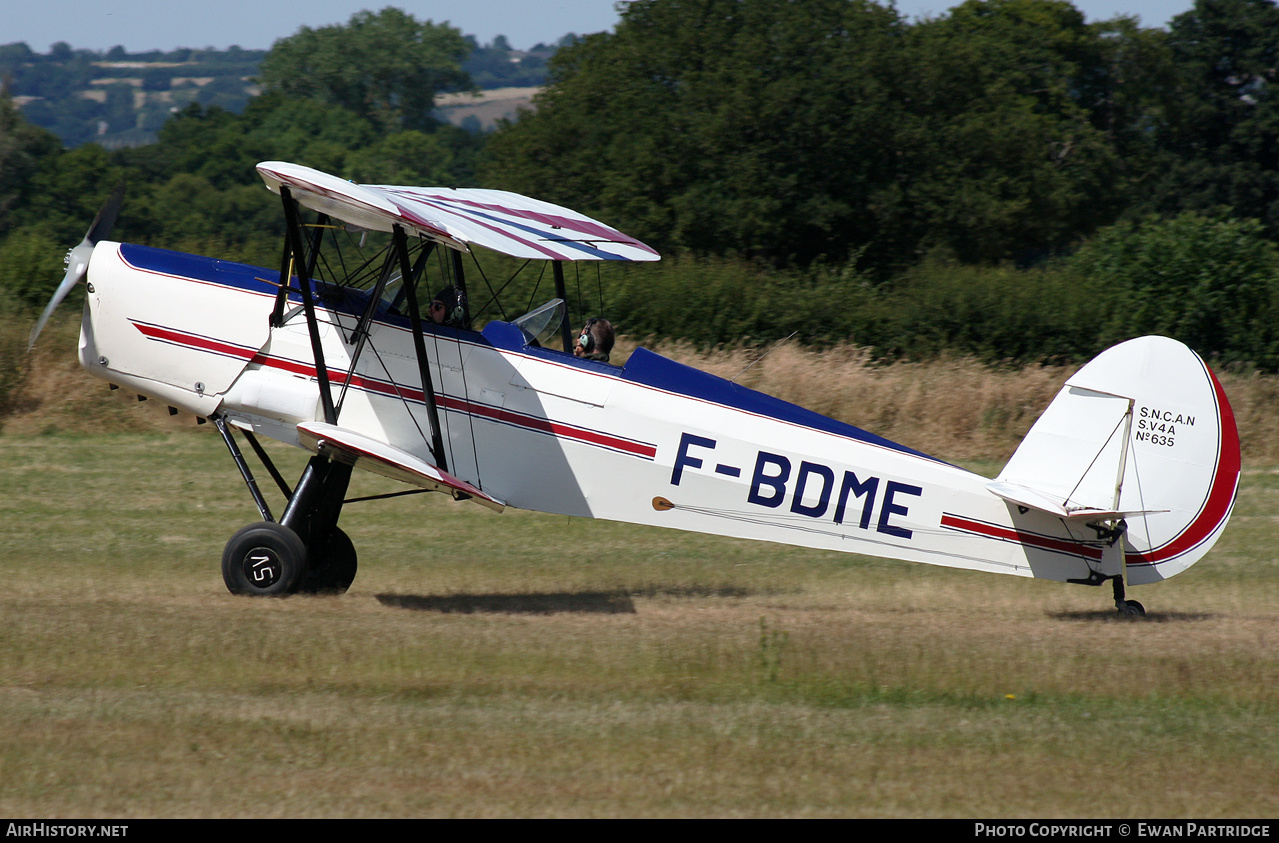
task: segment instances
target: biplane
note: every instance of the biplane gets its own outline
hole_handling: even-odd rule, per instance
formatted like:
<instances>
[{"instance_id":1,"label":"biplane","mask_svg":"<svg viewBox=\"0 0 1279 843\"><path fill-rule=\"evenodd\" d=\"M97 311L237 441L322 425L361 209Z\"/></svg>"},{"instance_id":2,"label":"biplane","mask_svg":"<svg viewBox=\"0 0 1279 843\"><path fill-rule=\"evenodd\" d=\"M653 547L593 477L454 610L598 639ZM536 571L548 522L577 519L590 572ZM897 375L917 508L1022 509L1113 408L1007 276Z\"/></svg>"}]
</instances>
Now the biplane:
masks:
<instances>
[{"instance_id":1,"label":"biplane","mask_svg":"<svg viewBox=\"0 0 1279 843\"><path fill-rule=\"evenodd\" d=\"M636 239L567 208L496 190L360 185L293 163L270 161L256 166L267 188L281 198L286 232L278 270L106 240L123 198L118 189L68 259L67 274L32 333L32 345L51 311L79 281L88 282L79 343L79 361L94 377L215 425L261 517L231 536L221 557L228 590L249 596L345 591L357 573L357 551L338 523L354 468L499 511L509 507L621 521L1095 586L1110 582L1119 613L1145 614L1124 587L1164 580L1195 564L1220 537L1232 510L1241 469L1235 420L1221 385L1199 356L1174 339L1144 336L1108 349L1069 378L996 478L987 478L879 436L638 348L620 365L573 355L563 270L568 261L655 261L659 254ZM519 317L481 320L469 303L496 292L486 276L469 286L463 255L484 248L552 268L557 295ZM313 454L291 487L259 442L263 436L297 446ZM239 444L247 441L285 498L276 517ZM380 237L386 245L357 265L341 257L339 242ZM445 320L432 319L427 291L443 279L456 294ZM433 265L448 277L431 280Z\"/></svg>"}]
</instances>

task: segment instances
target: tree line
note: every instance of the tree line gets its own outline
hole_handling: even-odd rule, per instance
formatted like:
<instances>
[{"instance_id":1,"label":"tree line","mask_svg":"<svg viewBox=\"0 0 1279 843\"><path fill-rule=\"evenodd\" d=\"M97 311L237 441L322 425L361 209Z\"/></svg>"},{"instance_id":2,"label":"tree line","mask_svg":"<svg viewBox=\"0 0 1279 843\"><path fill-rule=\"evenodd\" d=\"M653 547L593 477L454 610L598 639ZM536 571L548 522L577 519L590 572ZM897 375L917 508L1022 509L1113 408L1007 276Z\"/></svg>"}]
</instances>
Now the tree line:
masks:
<instances>
[{"instance_id":1,"label":"tree line","mask_svg":"<svg viewBox=\"0 0 1279 843\"><path fill-rule=\"evenodd\" d=\"M556 51L534 108L485 137L435 123L429 114L436 91L473 83L462 67L469 45L453 27L418 22L399 9L357 13L345 26L305 29L275 44L258 71L265 92L238 114L196 102L167 120L156 144L135 150L65 149L0 100L0 286L12 302L35 304L57 283L59 257L77 238L116 179L129 180L129 197L117 236L270 265L278 259L279 215L252 171L258 159L288 159L362 182L498 186L590 213L656 246L667 258L661 265L618 271L605 283L604 310L624 331L678 337L709 345L797 336L809 343L855 342L897 357L967 352L992 360L1080 359L1127 335L1172 334L1219 361L1274 369L1279 360L1279 8L1273 0L1200 0L1165 29L1143 28L1131 17L1091 23L1067 0L969 0L934 18L911 21L873 0L638 0L627 5L615 30L574 40Z\"/></svg>"},{"instance_id":2,"label":"tree line","mask_svg":"<svg viewBox=\"0 0 1279 843\"><path fill-rule=\"evenodd\" d=\"M0 45L0 82L21 105L25 120L54 132L68 147L94 141L110 148L154 142L156 133L173 111L194 102L241 112L253 94L252 79L267 51L232 47L226 50L181 50L128 53L120 45L104 52L72 48L65 42L55 43L47 54L34 53L24 41Z\"/></svg>"},{"instance_id":3,"label":"tree line","mask_svg":"<svg viewBox=\"0 0 1279 843\"><path fill-rule=\"evenodd\" d=\"M193 102L241 113L258 90L257 77L268 50L246 50L239 47L129 52L119 45L107 50L74 49L64 41L53 44L48 53L35 53L25 41L0 45L0 84L21 106L25 119L54 133L69 147L96 141L109 149L155 143L157 131L172 114ZM526 50L516 50L502 34L488 44L480 44L473 35L462 36L468 48L457 87L442 90L459 92L507 87L535 87L544 84L548 61L560 47L574 43L578 37L570 32L551 45L539 43ZM284 41L281 49L305 49L305 38ZM368 52L368 44L350 43L347 52L356 56ZM307 38L325 37L325 30L306 30Z\"/></svg>"}]
</instances>

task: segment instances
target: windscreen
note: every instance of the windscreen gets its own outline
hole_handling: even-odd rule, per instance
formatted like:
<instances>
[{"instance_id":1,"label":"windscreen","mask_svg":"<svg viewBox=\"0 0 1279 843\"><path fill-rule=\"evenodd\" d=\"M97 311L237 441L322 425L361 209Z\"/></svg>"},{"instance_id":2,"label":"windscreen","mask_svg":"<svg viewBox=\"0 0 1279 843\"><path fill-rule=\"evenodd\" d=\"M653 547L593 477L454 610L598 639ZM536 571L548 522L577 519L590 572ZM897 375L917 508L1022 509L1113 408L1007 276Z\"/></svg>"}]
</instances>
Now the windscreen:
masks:
<instances>
[{"instance_id":1,"label":"windscreen","mask_svg":"<svg viewBox=\"0 0 1279 843\"><path fill-rule=\"evenodd\" d=\"M561 298L555 298L512 322L520 329L529 345L544 346L555 338L563 321L565 313L565 303Z\"/></svg>"}]
</instances>

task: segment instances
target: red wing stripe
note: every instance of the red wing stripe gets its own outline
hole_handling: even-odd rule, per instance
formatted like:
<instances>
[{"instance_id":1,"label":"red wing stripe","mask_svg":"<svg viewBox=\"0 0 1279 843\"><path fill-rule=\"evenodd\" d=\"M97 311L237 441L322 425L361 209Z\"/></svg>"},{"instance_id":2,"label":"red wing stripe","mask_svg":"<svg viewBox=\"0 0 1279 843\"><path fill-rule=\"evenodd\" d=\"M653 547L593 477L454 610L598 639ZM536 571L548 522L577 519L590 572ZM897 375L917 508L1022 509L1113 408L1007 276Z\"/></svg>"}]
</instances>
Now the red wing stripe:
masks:
<instances>
[{"instance_id":1,"label":"red wing stripe","mask_svg":"<svg viewBox=\"0 0 1279 843\"><path fill-rule=\"evenodd\" d=\"M473 208L498 215L503 215L533 222L553 228L575 232L591 239L625 243L636 246L643 246L643 244L612 228L593 220L580 220L529 209L513 208L498 204L488 203L467 199L458 199L447 194L429 193L409 194L419 200L424 199Z\"/></svg>"},{"instance_id":2,"label":"red wing stripe","mask_svg":"<svg viewBox=\"0 0 1279 843\"><path fill-rule=\"evenodd\" d=\"M550 259L557 259L561 257L559 253L527 238L521 237L510 230L478 219L473 216L462 213L454 208L441 203L428 200L418 196L410 196L413 200L425 206L433 208L441 212L456 216L524 246L534 249L546 255ZM406 218L412 217L415 222L421 220L424 225L431 225L410 209L396 202L397 206Z\"/></svg>"}]
</instances>

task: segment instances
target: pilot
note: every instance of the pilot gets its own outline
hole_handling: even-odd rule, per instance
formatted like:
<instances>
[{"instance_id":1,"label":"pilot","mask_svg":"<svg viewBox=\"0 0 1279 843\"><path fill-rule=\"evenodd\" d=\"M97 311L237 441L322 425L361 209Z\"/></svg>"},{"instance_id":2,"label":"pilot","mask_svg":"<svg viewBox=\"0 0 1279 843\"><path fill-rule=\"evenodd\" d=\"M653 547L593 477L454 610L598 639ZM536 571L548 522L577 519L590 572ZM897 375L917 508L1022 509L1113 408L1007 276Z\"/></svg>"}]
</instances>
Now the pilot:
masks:
<instances>
[{"instance_id":1,"label":"pilot","mask_svg":"<svg viewBox=\"0 0 1279 843\"><path fill-rule=\"evenodd\" d=\"M613 327L608 320L601 318L592 318L587 320L574 347L574 354L585 359L607 362L614 344L615 335Z\"/></svg>"},{"instance_id":2,"label":"pilot","mask_svg":"<svg viewBox=\"0 0 1279 843\"><path fill-rule=\"evenodd\" d=\"M433 299L429 308L429 315L432 322L452 327L465 328L466 308L466 300L465 293L457 287L451 285L442 289Z\"/></svg>"}]
</instances>

